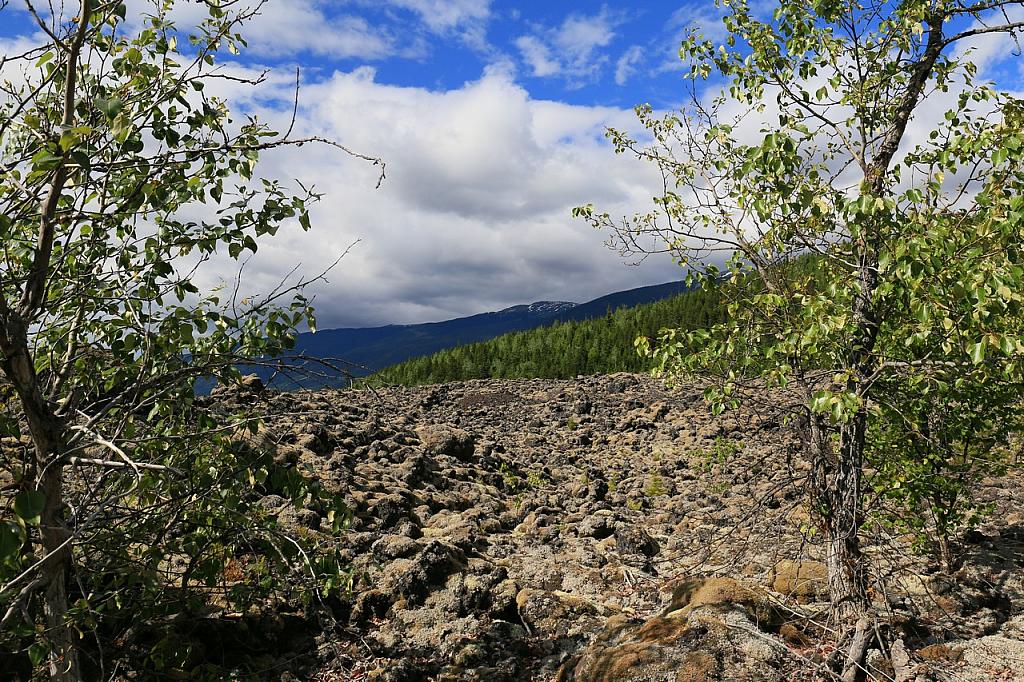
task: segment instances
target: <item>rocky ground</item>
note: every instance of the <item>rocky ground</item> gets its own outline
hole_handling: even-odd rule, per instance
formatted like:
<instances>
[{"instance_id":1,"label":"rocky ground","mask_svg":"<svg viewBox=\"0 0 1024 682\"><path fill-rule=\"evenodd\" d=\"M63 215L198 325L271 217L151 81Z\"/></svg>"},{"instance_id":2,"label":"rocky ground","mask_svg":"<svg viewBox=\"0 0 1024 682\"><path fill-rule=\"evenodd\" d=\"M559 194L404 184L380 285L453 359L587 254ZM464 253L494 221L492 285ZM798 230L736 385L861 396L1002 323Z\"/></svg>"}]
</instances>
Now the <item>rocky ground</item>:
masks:
<instances>
[{"instance_id":1,"label":"rocky ground","mask_svg":"<svg viewBox=\"0 0 1024 682\"><path fill-rule=\"evenodd\" d=\"M669 389L647 376L615 375L572 380L477 381L433 387L283 394L221 390L211 399L227 407L256 403L271 416L260 437L284 460L311 471L346 499L355 516L341 546L357 577L351 601L333 603L334 628L297 632L293 646L302 652L283 666L268 665L276 679L409 681L416 680L604 680L826 680L823 664L829 655L820 553L798 493L805 468L795 428L785 414L786 395L779 394L720 417L709 416L698 389ZM879 539L869 548L877 574L887 576L875 589L902 640L895 671L878 651L868 657L876 679L1024 680L1024 490L1016 476L986 481L980 495L997 506L991 521L967 538L965 565L952 576L909 552L899 539ZM269 495L261 504L314 534L328 526L315 509L285 512L284 500Z\"/></svg>"}]
</instances>

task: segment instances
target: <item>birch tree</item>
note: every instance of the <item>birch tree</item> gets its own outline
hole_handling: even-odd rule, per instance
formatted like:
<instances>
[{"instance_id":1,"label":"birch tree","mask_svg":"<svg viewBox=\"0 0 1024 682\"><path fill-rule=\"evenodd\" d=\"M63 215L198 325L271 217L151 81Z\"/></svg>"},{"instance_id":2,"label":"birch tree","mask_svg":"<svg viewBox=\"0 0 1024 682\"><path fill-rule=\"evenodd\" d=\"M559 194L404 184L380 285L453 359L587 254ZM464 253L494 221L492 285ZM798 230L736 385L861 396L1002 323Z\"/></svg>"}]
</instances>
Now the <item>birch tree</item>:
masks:
<instances>
[{"instance_id":1,"label":"birch tree","mask_svg":"<svg viewBox=\"0 0 1024 682\"><path fill-rule=\"evenodd\" d=\"M861 550L868 458L877 467L902 453L873 449L867 431L877 425L889 444L927 437L918 406L904 412L900 399L941 395L944 408L976 406L989 391L1001 399L984 418L997 436L1020 398L1022 269L1020 247L1024 233L1024 109L1020 100L977 78L967 40L1006 38L1011 49L1024 27L1019 0L913 0L873 2L781 0L769 16L759 17L745 0L721 2L727 38L719 46L694 34L683 43L680 55L690 66L691 95L682 110L662 116L645 105L636 109L648 135L642 143L614 129L609 134L618 152L632 154L660 168L664 183L651 211L621 221L585 205L575 212L608 231L624 253L670 252L693 278L719 290L730 303L726 322L694 332L668 330L655 342L639 341L670 376L698 376L711 383L706 396L715 411L734 406L741 388L788 386L800 392L800 410L807 420L808 500L823 538L833 612L854 641L842 675L854 680L870 638L869 567ZM820 259L821 277L786 277L784 263L806 253ZM947 453L955 444L946 443L931 452Z\"/></svg>"},{"instance_id":2,"label":"birch tree","mask_svg":"<svg viewBox=\"0 0 1024 682\"><path fill-rule=\"evenodd\" d=\"M21 648L55 680L83 679L79 638L99 620L167 611L169 590L214 583L230 557L262 547L271 566L295 557L296 539L286 538L253 508L254 494L272 476L282 476L274 485L301 505L317 495L314 482L276 471L266 457L237 446L236 432L255 425L199 408L194 389L198 377L236 378L238 360L272 356L291 346L298 326L314 324L313 311L302 291L308 280L296 280L262 296L198 290L193 273L214 258L241 260L288 220L309 229L309 206L319 195L256 175L260 153L273 147L330 141L276 133L253 116L234 118L210 86L227 79L255 88L258 80L217 68L219 53L245 48L240 28L260 7L208 0L199 26L177 26L170 20L173 0L154 0L142 16L127 16L123 1L91 0L41 7L27 0L21 8L43 40L19 54L0 54L0 366L6 381L0 388L0 434L4 439L0 476L0 642ZM190 557L185 574L168 567L173 556ZM0 22L16 10L2 2Z\"/></svg>"}]
</instances>

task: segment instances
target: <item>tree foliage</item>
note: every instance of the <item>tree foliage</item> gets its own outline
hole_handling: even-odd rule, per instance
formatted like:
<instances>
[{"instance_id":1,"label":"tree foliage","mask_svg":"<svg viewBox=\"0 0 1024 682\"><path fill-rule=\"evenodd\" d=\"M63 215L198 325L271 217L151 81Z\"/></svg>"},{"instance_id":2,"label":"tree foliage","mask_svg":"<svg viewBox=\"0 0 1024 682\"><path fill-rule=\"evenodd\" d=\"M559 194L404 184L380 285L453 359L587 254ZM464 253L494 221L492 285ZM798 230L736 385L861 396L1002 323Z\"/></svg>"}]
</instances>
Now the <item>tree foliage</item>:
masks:
<instances>
[{"instance_id":1,"label":"tree foliage","mask_svg":"<svg viewBox=\"0 0 1024 682\"><path fill-rule=\"evenodd\" d=\"M75 7L44 15L25 3L44 40L23 53L0 56L0 238L0 365L6 378L0 398L0 485L0 611L3 645L44 666L54 680L98 676L106 663L95 650L79 662L88 642L183 611L217 594L232 608L243 609L285 585L280 580L296 566L322 580L342 580L339 566L299 561L316 541L290 537L253 504L269 489L302 505L320 504L341 524L345 514L310 479L276 465L269 452L245 444L244 433L258 429L258 415L224 413L196 401L193 386L202 375L235 381L239 358L272 357L293 344L297 325L314 325L313 311L301 293L307 279L285 284L266 295L239 298L230 291L199 291L192 276L214 258L240 260L289 220L309 229L308 207L319 195L257 176L258 155L266 149L309 141L278 134L251 115L235 119L214 91L222 78L257 84L219 69L218 54L245 47L239 28L254 10L232 10L233 3L205 3L206 17L195 27L178 27L171 22L172 0L155 0L144 15L128 17L125 3L84 0ZM228 563L257 554L245 581L225 579ZM0 21L15 10L0 2Z\"/></svg>"},{"instance_id":2,"label":"tree foliage","mask_svg":"<svg viewBox=\"0 0 1024 682\"><path fill-rule=\"evenodd\" d=\"M611 130L616 150L653 162L662 172L666 190L655 199L655 209L620 223L586 205L576 210L595 225L614 230L624 251L642 250L652 234L696 277L760 282L730 303L724 322L708 328L665 333L649 351L668 375L700 376L714 382L705 396L715 409L729 409L742 387L790 385L800 391L807 424L811 503L825 538L830 590L837 616L854 620L869 608L867 564L860 551L860 529L866 518L866 469L880 470L879 487L892 488L892 480L935 463L931 480L961 468L962 457L987 456L1003 445L1020 398L1023 265L1020 246L1024 228L1024 139L1021 101L976 78L976 67L960 48L967 38L1020 32L1024 22L1008 20L1002 10L1022 4L936 0L854 3L781 1L763 18L745 1L722 3L727 38L721 46L694 35L684 42L680 54L691 66L693 97L681 111L662 115L646 105L636 109L647 135L641 141ZM820 254L829 284L777 277L773 265L802 253ZM859 662L853 653L843 674L853 680ZM985 405L977 421L965 411Z\"/></svg>"}]
</instances>

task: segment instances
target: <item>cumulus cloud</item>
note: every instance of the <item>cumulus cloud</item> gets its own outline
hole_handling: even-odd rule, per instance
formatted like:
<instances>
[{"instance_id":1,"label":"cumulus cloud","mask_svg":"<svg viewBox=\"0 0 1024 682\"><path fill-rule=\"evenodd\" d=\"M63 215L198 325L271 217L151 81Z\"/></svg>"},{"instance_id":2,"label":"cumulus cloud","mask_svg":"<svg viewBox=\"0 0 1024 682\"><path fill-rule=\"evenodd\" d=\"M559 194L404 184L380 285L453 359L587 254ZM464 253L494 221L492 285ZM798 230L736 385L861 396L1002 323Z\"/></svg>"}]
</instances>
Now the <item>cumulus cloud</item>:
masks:
<instances>
[{"instance_id":1,"label":"cumulus cloud","mask_svg":"<svg viewBox=\"0 0 1024 682\"><path fill-rule=\"evenodd\" d=\"M970 59L978 68L978 73L983 77L993 78L999 75L1010 75L1012 79L1016 74L1003 74L1004 66L1016 64L1024 76L1024 65L1021 61L1020 31L1017 38L1008 33L983 34L966 39L959 44L955 55ZM1024 21L1024 7L1015 6L990 14L991 22L975 21L968 29L981 29L987 24Z\"/></svg>"},{"instance_id":2,"label":"cumulus cloud","mask_svg":"<svg viewBox=\"0 0 1024 682\"><path fill-rule=\"evenodd\" d=\"M516 44L525 63L531 67L533 77L561 76L571 85L579 85L596 79L608 61L608 56L601 51L614 40L616 27L622 22L622 17L612 12L605 6L595 15L571 14L557 27L536 26L534 31L517 39Z\"/></svg>"},{"instance_id":3,"label":"cumulus cloud","mask_svg":"<svg viewBox=\"0 0 1024 682\"><path fill-rule=\"evenodd\" d=\"M694 31L703 34L705 38L716 43L724 41L728 34L723 23L722 18L729 8L720 8L711 3L703 5L682 7L674 11L667 22L667 26L681 34Z\"/></svg>"},{"instance_id":4,"label":"cumulus cloud","mask_svg":"<svg viewBox=\"0 0 1024 682\"><path fill-rule=\"evenodd\" d=\"M664 33L672 38L664 43L665 48L656 71L667 72L683 71L687 66L679 58L679 46L688 36L695 33L717 44L723 43L728 35L722 20L726 8L718 7L711 3L703 5L682 7L673 12L665 24Z\"/></svg>"},{"instance_id":5,"label":"cumulus cloud","mask_svg":"<svg viewBox=\"0 0 1024 682\"><path fill-rule=\"evenodd\" d=\"M644 49L638 45L633 45L625 51L616 63L615 80L616 84L621 86L626 84L630 77L636 73L638 65L643 61L644 55Z\"/></svg>"},{"instance_id":6,"label":"cumulus cloud","mask_svg":"<svg viewBox=\"0 0 1024 682\"><path fill-rule=\"evenodd\" d=\"M678 278L682 273L668 260L647 263L643 268L628 267L602 243L606 237L571 217L571 207L590 201L619 215L647 209L657 181L651 168L612 153L603 135L606 126L634 127L633 113L616 108L579 106L534 99L502 69L488 69L480 79L446 91L379 84L374 69L364 67L304 86L297 133L329 136L353 148L386 158L389 179L375 192L376 169L325 146L284 149L266 155L260 170L266 175L314 183L325 199L313 209L314 230L305 234L293 224L268 241L246 267L245 282L253 291L268 290L299 261L309 274L327 265L357 239L362 240L315 293L322 327L418 322L445 319L542 299L585 301L608 292ZM245 104L284 125L289 114L287 78L273 81L266 97L279 96L281 104L249 98ZM220 262L200 275L208 288L232 269Z\"/></svg>"},{"instance_id":7,"label":"cumulus cloud","mask_svg":"<svg viewBox=\"0 0 1024 682\"><path fill-rule=\"evenodd\" d=\"M367 0L348 0L341 2L330 0L242 0L232 5L233 10L257 13L244 25L249 54L264 58L271 57L314 55L336 59L382 60L395 57L420 58L429 53L431 38L456 36L471 47L482 50L487 49L486 32L491 15L490 0L384 0L372 3ZM170 17L182 29L189 30L208 16L208 8L203 2L178 2L171 8ZM138 29L145 16L156 13L159 3L152 0L127 0L127 14L129 29ZM69 7L56 10L65 22L76 9Z\"/></svg>"},{"instance_id":8,"label":"cumulus cloud","mask_svg":"<svg viewBox=\"0 0 1024 682\"><path fill-rule=\"evenodd\" d=\"M298 132L325 135L388 160L388 180L375 192L376 170L328 148L287 149L266 155L263 173L314 182L325 198L313 211L314 231L305 234L293 226L263 246L246 270L246 283L255 290L268 289L299 261L306 272L318 271L359 238L359 244L316 292L322 327L431 321L542 299L585 300L615 290L672 279L682 274L670 261L654 259L641 268L628 268L602 244L604 236L570 217L571 207L591 201L614 216L648 210L660 184L651 167L611 153L603 136L604 127L633 128L633 113L616 108L574 105L535 99L513 79L512 69L505 65L486 70L482 78L445 91L380 84L372 67L340 72L304 88ZM546 49L537 53L552 63L541 67L564 78L572 62L564 45L600 47L599 33L573 26L561 44L553 33L543 31L523 37ZM912 124L905 147L924 140L954 98L935 94ZM289 111L285 78L278 84L282 106L250 98L247 105L284 118ZM741 133L755 140L760 128L752 118Z\"/></svg>"},{"instance_id":9,"label":"cumulus cloud","mask_svg":"<svg viewBox=\"0 0 1024 682\"><path fill-rule=\"evenodd\" d=\"M492 52L493 48L487 41L487 28L492 18L491 0L384 0L383 5L412 12L419 20L421 27L434 36L445 38L456 38L469 47L479 52ZM408 31L408 21L403 26L403 33Z\"/></svg>"},{"instance_id":10,"label":"cumulus cloud","mask_svg":"<svg viewBox=\"0 0 1024 682\"><path fill-rule=\"evenodd\" d=\"M428 29L434 33L442 36L457 35L468 45L477 49L487 49L486 31L491 15L491 0L387 0L389 5L414 12Z\"/></svg>"},{"instance_id":11,"label":"cumulus cloud","mask_svg":"<svg viewBox=\"0 0 1024 682\"><path fill-rule=\"evenodd\" d=\"M521 36L516 41L516 45L519 49L525 63L531 68L533 77L545 77L558 74L562 71L562 65L552 57L550 48L541 40L534 36Z\"/></svg>"},{"instance_id":12,"label":"cumulus cloud","mask_svg":"<svg viewBox=\"0 0 1024 682\"><path fill-rule=\"evenodd\" d=\"M292 56L305 52L337 58L377 59L410 54L410 45L400 46L390 30L367 22L365 18L353 15L328 16L319 4L310 0L292 0L288 3L275 2L266 4L259 16L246 26L246 36L251 50L255 55L270 56Z\"/></svg>"},{"instance_id":13,"label":"cumulus cloud","mask_svg":"<svg viewBox=\"0 0 1024 682\"><path fill-rule=\"evenodd\" d=\"M491 12L490 5L490 0L388 0L389 4L411 10L419 14L423 21L434 30L443 31L478 22L488 20Z\"/></svg>"},{"instance_id":14,"label":"cumulus cloud","mask_svg":"<svg viewBox=\"0 0 1024 682\"><path fill-rule=\"evenodd\" d=\"M312 210L313 231L305 233L294 223L284 226L275 238L266 240L245 268L242 296L271 290L298 263L303 273L317 274L358 239L358 245L314 291L321 327L420 322L450 318L542 299L584 301L613 291L678 278L682 273L667 260L632 269L602 243L606 237L570 215L573 206L590 202L622 215L647 208L656 181L651 168L613 154L603 134L607 125L625 128L635 125L633 112L609 107L571 105L534 98L514 80L514 67L497 61L476 80L448 89L403 87L377 82L375 69L367 66L329 75L311 71L315 81L303 83L295 135L322 135L388 161L388 179L375 191L378 169L327 146L304 145L265 153L259 174L314 185L325 197ZM258 89L228 78L209 81L206 92L225 98L238 114L255 115L283 131L291 118L294 72L277 68ZM238 264L224 257L199 270L196 283L207 291L233 278ZM301 1L289 22L282 18L278 37L282 44L317 18L317 3ZM254 48L270 33L275 15L265 15L246 31ZM260 63L225 64L226 74L252 77L262 71ZM579 46L596 40L570 21L565 40ZM2 42L8 52L34 41L21 39ZM198 17L177 16L182 27ZM462 25L453 18L439 25ZM212 210L198 205L189 212Z\"/></svg>"},{"instance_id":15,"label":"cumulus cloud","mask_svg":"<svg viewBox=\"0 0 1024 682\"><path fill-rule=\"evenodd\" d=\"M258 0L243 0L233 8L240 11L259 10L244 26L248 54L264 57L315 55L338 59L353 58L376 60L394 56L417 56L425 52L422 40L399 41L393 29L385 24L373 25L360 15L337 11L337 4L320 0L293 0L262 3ZM208 16L208 8L204 3L180 2L173 6L169 16L180 29L188 31L196 26ZM129 0L127 15L130 27L139 27L145 15L155 13L153 0Z\"/></svg>"},{"instance_id":16,"label":"cumulus cloud","mask_svg":"<svg viewBox=\"0 0 1024 682\"><path fill-rule=\"evenodd\" d=\"M27 62L27 55L34 54L38 56L39 46L48 44L45 34L39 33L33 36L0 37L0 53L4 58L0 67L0 80L7 81L20 85L25 80L24 73L25 69L37 70L32 64Z\"/></svg>"},{"instance_id":17,"label":"cumulus cloud","mask_svg":"<svg viewBox=\"0 0 1024 682\"><path fill-rule=\"evenodd\" d=\"M393 58L420 58L429 53L433 39L455 37L474 49L484 50L488 48L486 36L488 23L491 17L491 0L385 0L373 3L363 0L336 2L332 0L279 0L263 3L258 0L243 0L235 9L259 7L259 13L244 26L249 54L259 57L270 57L314 55L335 59L354 58L371 61ZM204 3L176 3L171 16L182 27L193 27L207 15ZM145 13L153 13L152 0L130 0L128 16L139 18Z\"/></svg>"},{"instance_id":18,"label":"cumulus cloud","mask_svg":"<svg viewBox=\"0 0 1024 682\"><path fill-rule=\"evenodd\" d=\"M731 11L728 4L717 5L709 2L684 5L671 13L663 28L663 34L670 39L659 42L663 50L660 64L656 70L663 73L682 71L688 67L680 60L679 49L681 42L694 33L717 45L724 44L729 34L722 19ZM777 5L777 0L749 0L748 6L752 16L763 21L771 21L771 16Z\"/></svg>"}]
</instances>

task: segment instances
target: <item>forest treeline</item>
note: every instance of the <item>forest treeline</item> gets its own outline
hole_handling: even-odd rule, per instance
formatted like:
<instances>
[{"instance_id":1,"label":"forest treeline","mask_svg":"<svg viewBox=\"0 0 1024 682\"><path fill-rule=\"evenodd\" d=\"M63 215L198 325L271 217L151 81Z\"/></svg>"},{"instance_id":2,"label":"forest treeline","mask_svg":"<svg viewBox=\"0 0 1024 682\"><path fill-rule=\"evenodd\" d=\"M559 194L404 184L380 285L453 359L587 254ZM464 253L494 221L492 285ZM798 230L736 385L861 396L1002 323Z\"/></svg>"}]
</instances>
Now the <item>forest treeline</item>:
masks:
<instances>
[{"instance_id":1,"label":"forest treeline","mask_svg":"<svg viewBox=\"0 0 1024 682\"><path fill-rule=\"evenodd\" d=\"M487 341L460 346L403 362L384 369L373 376L371 380L394 384L415 385L483 378L570 378L578 375L624 371L641 372L650 369L652 360L639 356L633 344L638 336L655 336L660 329L668 327L700 328L716 321L724 314L717 290L695 289L658 302L610 310L602 317L579 321L556 321L550 325L526 331L509 333Z\"/></svg>"},{"instance_id":2,"label":"forest treeline","mask_svg":"<svg viewBox=\"0 0 1024 682\"><path fill-rule=\"evenodd\" d=\"M724 320L728 302L741 288L749 294L751 287L760 287L759 280L742 278L746 281L717 285L711 280L686 292L660 301L610 310L602 317L578 321L556 321L549 325L525 331L509 333L484 342L467 344L409 360L383 369L367 379L372 384L419 385L488 378L571 378L582 375L622 372L644 372L652 370L654 359L639 355L634 344L638 337L656 337L661 330L668 328L689 330L705 328ZM783 279L808 277L819 280L824 276L821 258L803 255L774 266Z\"/></svg>"}]
</instances>

